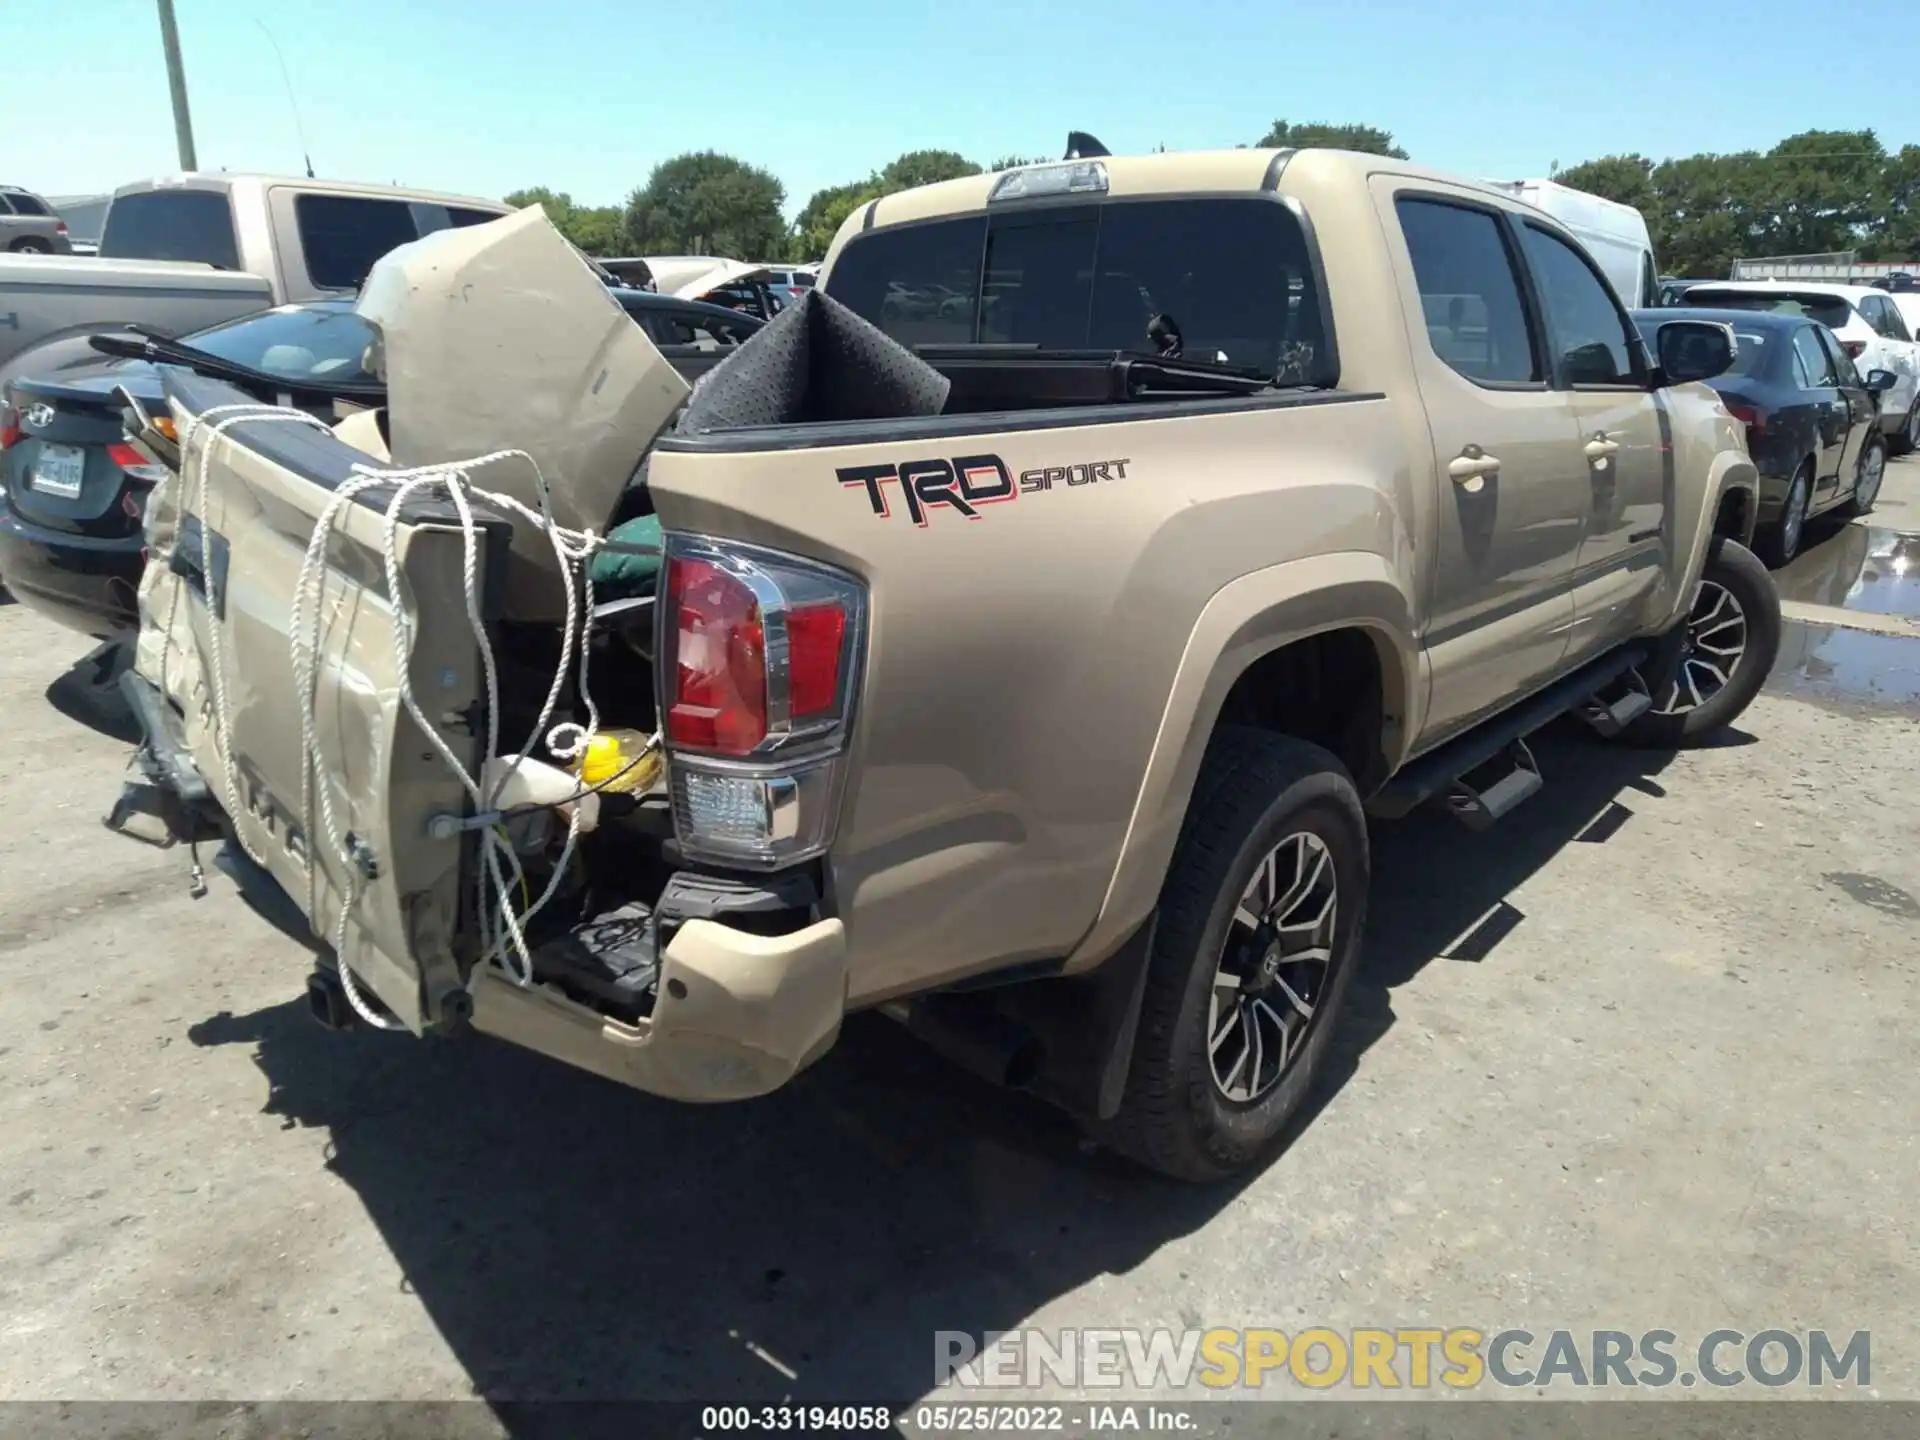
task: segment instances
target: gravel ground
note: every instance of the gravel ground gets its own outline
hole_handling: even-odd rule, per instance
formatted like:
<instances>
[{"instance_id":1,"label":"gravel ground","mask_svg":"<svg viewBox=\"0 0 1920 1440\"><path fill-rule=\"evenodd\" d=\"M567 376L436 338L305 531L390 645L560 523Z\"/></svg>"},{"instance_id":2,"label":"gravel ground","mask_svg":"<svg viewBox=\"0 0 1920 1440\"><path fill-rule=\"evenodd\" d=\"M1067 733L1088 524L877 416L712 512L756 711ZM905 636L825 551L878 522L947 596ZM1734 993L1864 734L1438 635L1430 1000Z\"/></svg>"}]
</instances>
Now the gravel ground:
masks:
<instances>
[{"instance_id":1,"label":"gravel ground","mask_svg":"<svg viewBox=\"0 0 1920 1440\"><path fill-rule=\"evenodd\" d=\"M1078 1147L1068 1126L1034 1104L977 1087L872 1019L791 1090L757 1104L706 1110L669 1106L490 1043L326 1036L303 1013L304 956L213 874L207 898L189 899L184 854L143 848L102 829L128 747L90 725L62 670L84 646L15 605L0 611L0 677L9 741L0 755L0 1100L0 1399L613 1397L914 1399L931 1388L933 1331L1043 1326L1468 1325L1480 1328L1871 1329L1876 1393L1920 1399L1920 1215L1916 1215L1915 943L1920 917L1913 709L1764 695L1725 746L1674 757L1627 754L1569 734L1540 745L1549 790L1485 836L1427 817L1377 828L1375 920L1335 1069L1292 1148L1241 1188L1198 1192L1159 1182Z\"/></svg>"}]
</instances>

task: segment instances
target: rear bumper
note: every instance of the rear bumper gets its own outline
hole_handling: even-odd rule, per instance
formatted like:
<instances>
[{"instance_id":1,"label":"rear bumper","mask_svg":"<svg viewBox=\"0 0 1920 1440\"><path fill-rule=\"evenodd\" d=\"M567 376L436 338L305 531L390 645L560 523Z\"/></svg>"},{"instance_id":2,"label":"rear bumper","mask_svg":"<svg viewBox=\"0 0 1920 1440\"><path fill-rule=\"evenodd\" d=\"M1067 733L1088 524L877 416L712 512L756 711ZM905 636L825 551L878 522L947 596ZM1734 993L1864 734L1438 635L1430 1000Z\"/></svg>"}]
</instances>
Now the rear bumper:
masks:
<instances>
[{"instance_id":1,"label":"rear bumper","mask_svg":"<svg viewBox=\"0 0 1920 1440\"><path fill-rule=\"evenodd\" d=\"M476 973L472 986L474 1028L634 1088L682 1102L720 1102L751 1098L775 1090L827 1051L837 1037L845 1008L847 955L844 926L839 919L825 919L786 936L762 937L707 920L690 920L678 930L663 956L659 992L652 1015L635 1026L614 1021L541 985L525 990L490 968Z\"/></svg>"},{"instance_id":2,"label":"rear bumper","mask_svg":"<svg viewBox=\"0 0 1920 1440\"><path fill-rule=\"evenodd\" d=\"M138 624L137 590L144 566L142 555L143 535L102 539L49 529L24 521L0 500L0 581L23 603L72 629L102 640Z\"/></svg>"}]
</instances>

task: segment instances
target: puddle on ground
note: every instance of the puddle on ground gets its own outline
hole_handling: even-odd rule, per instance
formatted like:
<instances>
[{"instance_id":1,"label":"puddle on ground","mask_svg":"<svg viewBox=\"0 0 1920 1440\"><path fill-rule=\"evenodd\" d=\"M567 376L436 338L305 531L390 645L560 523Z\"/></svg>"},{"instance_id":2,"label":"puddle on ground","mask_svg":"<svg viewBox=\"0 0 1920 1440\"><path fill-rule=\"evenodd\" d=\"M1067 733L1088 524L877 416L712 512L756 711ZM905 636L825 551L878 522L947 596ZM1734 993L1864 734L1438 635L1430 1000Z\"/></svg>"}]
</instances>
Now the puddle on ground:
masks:
<instances>
[{"instance_id":1,"label":"puddle on ground","mask_svg":"<svg viewBox=\"0 0 1920 1440\"><path fill-rule=\"evenodd\" d=\"M1920 638L1888 635L1790 620L1784 622L1780 650L1765 689L1851 709L1920 709Z\"/></svg>"},{"instance_id":2,"label":"puddle on ground","mask_svg":"<svg viewBox=\"0 0 1920 1440\"><path fill-rule=\"evenodd\" d=\"M1783 599L1878 614L1920 618L1920 535L1870 526L1843 523L1831 537L1817 542L1773 577Z\"/></svg>"}]
</instances>

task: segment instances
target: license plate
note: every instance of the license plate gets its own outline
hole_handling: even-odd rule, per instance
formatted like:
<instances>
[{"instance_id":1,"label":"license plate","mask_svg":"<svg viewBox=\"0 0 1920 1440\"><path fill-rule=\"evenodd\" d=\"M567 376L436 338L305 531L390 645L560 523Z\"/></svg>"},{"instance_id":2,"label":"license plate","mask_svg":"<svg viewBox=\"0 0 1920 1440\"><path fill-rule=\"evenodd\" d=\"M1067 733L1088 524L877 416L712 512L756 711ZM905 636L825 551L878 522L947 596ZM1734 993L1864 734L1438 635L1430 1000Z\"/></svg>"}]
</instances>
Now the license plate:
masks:
<instances>
[{"instance_id":1,"label":"license plate","mask_svg":"<svg viewBox=\"0 0 1920 1440\"><path fill-rule=\"evenodd\" d=\"M43 443L35 460L30 484L34 490L57 497L72 499L80 496L85 468L85 451L79 447Z\"/></svg>"}]
</instances>

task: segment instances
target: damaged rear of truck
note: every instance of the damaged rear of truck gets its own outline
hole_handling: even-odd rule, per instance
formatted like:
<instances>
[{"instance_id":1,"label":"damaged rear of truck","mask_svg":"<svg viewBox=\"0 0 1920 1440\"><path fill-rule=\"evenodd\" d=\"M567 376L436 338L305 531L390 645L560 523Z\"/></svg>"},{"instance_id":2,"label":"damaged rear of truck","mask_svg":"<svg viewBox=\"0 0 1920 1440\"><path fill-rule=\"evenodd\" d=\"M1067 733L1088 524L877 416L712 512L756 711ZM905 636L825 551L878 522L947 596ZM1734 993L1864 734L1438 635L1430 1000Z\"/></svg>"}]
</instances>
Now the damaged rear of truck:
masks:
<instances>
[{"instance_id":1,"label":"damaged rear of truck","mask_svg":"<svg viewBox=\"0 0 1920 1440\"><path fill-rule=\"evenodd\" d=\"M140 758L180 834L228 837L247 875L293 900L321 958L310 988L320 1015L433 1033L478 1029L654 1094L700 1102L771 1092L830 1048L847 1013L880 1007L982 1074L1038 1090L1161 1170L1209 1179L1255 1158L1297 1106L1327 1040L1364 923L1368 852L1362 809L1413 756L1554 685L1596 692L1645 663L1688 611L1703 554L1751 472L1697 394L1668 448L1686 469L1662 558L1610 592L1620 644L1576 655L1556 599L1508 593L1473 651L1477 694L1439 699L1421 637L1440 552L1436 446L1411 348L1428 327L1361 157L1248 151L1039 166L886 198L847 222L818 289L688 391L535 214L424 240L381 263L360 306L382 324L388 409L342 434L249 407L216 380L168 373L178 447L142 432L178 473L154 498L133 700L147 734ZM1525 490L1502 501L1520 538L1552 525Z\"/></svg>"}]
</instances>

